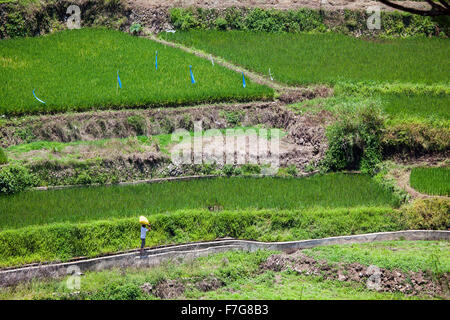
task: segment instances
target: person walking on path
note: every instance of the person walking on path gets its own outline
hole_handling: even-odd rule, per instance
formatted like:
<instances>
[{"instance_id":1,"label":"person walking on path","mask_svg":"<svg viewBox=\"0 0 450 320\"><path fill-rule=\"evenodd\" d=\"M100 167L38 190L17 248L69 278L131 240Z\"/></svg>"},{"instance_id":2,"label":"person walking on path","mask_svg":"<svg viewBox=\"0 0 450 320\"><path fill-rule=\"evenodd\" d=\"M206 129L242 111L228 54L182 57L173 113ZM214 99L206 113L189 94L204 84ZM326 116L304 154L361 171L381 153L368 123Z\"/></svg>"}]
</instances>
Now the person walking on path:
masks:
<instances>
[{"instance_id":1,"label":"person walking on path","mask_svg":"<svg viewBox=\"0 0 450 320\"><path fill-rule=\"evenodd\" d=\"M146 235L149 230L150 232L150 226L148 225L142 224L141 227L141 237L140 235L141 241L141 247L140 252L141 256L143 255L146 239Z\"/></svg>"}]
</instances>

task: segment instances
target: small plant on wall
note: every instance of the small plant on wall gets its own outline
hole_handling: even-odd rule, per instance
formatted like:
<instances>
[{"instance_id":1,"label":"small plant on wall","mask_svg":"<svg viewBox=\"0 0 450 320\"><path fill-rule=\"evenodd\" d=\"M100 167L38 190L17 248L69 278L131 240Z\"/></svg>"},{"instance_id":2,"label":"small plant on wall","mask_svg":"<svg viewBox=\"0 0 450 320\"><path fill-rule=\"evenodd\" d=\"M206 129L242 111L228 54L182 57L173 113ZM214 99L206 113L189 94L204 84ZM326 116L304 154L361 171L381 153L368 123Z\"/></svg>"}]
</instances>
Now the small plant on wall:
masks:
<instances>
[{"instance_id":1,"label":"small plant on wall","mask_svg":"<svg viewBox=\"0 0 450 320\"><path fill-rule=\"evenodd\" d=\"M141 34L141 33L143 29L141 25L142 24L137 23L133 23L130 28L130 33L134 35L138 35Z\"/></svg>"}]
</instances>

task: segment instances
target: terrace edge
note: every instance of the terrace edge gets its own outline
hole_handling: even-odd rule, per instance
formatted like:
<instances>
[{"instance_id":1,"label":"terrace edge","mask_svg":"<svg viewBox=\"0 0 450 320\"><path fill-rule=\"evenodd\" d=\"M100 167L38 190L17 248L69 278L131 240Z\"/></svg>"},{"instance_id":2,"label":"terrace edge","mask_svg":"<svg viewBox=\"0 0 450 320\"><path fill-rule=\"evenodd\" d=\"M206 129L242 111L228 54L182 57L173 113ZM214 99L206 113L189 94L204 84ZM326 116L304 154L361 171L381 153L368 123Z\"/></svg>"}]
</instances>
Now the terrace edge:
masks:
<instances>
[{"instance_id":1,"label":"terrace edge","mask_svg":"<svg viewBox=\"0 0 450 320\"><path fill-rule=\"evenodd\" d=\"M218 240L207 242L200 242L146 249L144 257L140 256L139 249L123 253L87 259L81 259L70 262L28 266L12 269L12 268L0 270L0 287L12 286L22 282L35 279L58 278L72 274L74 269L79 269L78 276L87 271L99 271L116 267L122 268L131 267L139 268L156 266L166 261L175 260L179 262L226 251L233 250L254 251L263 249L288 252L320 246L329 245L364 243L378 241L407 240L411 241L424 240L441 240L450 241L450 231L438 230L403 230L405 231L386 232L332 237L317 239L283 242L265 242L245 240L229 239Z\"/></svg>"}]
</instances>

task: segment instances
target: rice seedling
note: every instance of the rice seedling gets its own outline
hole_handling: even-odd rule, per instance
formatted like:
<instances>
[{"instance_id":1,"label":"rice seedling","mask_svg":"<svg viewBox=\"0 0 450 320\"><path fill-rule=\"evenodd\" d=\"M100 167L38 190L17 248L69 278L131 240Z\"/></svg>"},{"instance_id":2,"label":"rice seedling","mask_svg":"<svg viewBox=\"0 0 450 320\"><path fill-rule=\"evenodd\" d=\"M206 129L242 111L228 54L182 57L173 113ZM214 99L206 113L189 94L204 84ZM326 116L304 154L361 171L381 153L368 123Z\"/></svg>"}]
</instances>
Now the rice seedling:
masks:
<instances>
[{"instance_id":1,"label":"rice seedling","mask_svg":"<svg viewBox=\"0 0 450 320\"><path fill-rule=\"evenodd\" d=\"M422 167L412 169L410 176L410 185L415 189L420 192L432 195L450 196L450 169L447 167Z\"/></svg>"},{"instance_id":2,"label":"rice seedling","mask_svg":"<svg viewBox=\"0 0 450 320\"><path fill-rule=\"evenodd\" d=\"M130 107L148 107L234 100L241 101L273 97L273 89L247 81L247 88L243 88L240 74L219 66L213 66L207 61L186 52L159 44L150 40L136 37L114 30L88 28L77 30L68 30L36 38L22 38L0 41L0 114L16 115ZM190 81L189 65L191 65L196 78L194 86ZM154 66L156 50L158 53L158 70ZM119 76L122 88L117 87Z\"/></svg>"},{"instance_id":3,"label":"rice seedling","mask_svg":"<svg viewBox=\"0 0 450 320\"><path fill-rule=\"evenodd\" d=\"M392 194L382 188L366 175L329 174L296 179L272 178L219 178L203 180L169 182L128 186L113 186L78 188L45 191L31 191L9 196L0 196L0 229L21 227L25 225L45 224L57 222L77 222L163 213L168 213L181 209L200 209L217 208L230 210L253 209L301 209L317 207L330 208L359 207L382 207L399 205Z\"/></svg>"},{"instance_id":4,"label":"rice seedling","mask_svg":"<svg viewBox=\"0 0 450 320\"><path fill-rule=\"evenodd\" d=\"M206 51L253 70L265 75L269 78L269 68L276 81L292 84L303 84L318 83L335 84L341 82L366 82L370 83L395 82L432 84L437 83L448 84L450 65L448 54L450 43L447 39L429 39L421 38L378 40L374 41L356 38L339 34L310 34L272 33L237 31L191 31L187 32L165 33L160 35L167 40L179 42L185 45Z\"/></svg>"}]
</instances>

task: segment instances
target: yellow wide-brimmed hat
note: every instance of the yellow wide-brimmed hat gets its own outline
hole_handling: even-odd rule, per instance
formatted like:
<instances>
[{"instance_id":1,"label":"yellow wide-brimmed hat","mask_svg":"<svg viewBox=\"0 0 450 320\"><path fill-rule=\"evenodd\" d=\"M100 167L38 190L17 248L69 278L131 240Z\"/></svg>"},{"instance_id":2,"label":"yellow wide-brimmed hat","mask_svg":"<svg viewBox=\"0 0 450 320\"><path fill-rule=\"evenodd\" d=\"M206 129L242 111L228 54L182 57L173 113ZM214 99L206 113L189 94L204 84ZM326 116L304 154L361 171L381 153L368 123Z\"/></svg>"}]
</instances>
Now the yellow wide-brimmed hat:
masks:
<instances>
[{"instance_id":1,"label":"yellow wide-brimmed hat","mask_svg":"<svg viewBox=\"0 0 450 320\"><path fill-rule=\"evenodd\" d=\"M140 224L144 225L148 225L149 223L148 219L144 216L140 216L139 221Z\"/></svg>"}]
</instances>

